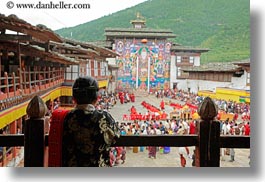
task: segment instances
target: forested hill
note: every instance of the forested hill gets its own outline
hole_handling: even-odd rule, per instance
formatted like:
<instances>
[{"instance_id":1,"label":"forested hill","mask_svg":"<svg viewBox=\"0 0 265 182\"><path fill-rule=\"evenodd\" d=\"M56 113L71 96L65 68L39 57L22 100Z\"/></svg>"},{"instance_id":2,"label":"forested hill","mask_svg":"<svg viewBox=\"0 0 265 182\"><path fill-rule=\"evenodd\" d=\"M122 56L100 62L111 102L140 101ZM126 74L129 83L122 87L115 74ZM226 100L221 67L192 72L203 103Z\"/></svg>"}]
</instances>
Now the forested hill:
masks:
<instances>
[{"instance_id":1,"label":"forested hill","mask_svg":"<svg viewBox=\"0 0 265 182\"><path fill-rule=\"evenodd\" d=\"M146 18L146 24L148 28L163 29L171 29L177 36L173 41L184 46L192 46L212 49L207 53L202 55L202 63L220 61L231 61L245 59L250 57L250 5L249 0L166 0L150 0L130 8L105 16L93 21L69 28L65 28L55 31L63 37L70 37L72 31L72 38L79 40L86 41L105 40L104 33L104 29L107 27L118 28L128 28L132 27L129 21L136 19L136 13L139 12L142 16Z\"/></svg>"}]
</instances>

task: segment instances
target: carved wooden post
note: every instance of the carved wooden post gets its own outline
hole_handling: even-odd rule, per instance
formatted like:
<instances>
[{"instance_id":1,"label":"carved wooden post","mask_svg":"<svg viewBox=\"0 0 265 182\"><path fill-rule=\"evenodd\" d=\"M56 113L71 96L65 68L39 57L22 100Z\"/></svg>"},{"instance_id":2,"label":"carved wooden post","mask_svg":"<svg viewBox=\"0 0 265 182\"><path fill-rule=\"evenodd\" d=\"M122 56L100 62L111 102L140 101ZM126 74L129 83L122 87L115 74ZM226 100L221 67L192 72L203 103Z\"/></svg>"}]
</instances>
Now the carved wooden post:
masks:
<instances>
[{"instance_id":1,"label":"carved wooden post","mask_svg":"<svg viewBox=\"0 0 265 182\"><path fill-rule=\"evenodd\" d=\"M5 91L6 94L7 92L7 96L9 99L9 86L8 77L8 73L6 72L4 72L4 76L5 78L4 82L6 86Z\"/></svg>"},{"instance_id":2,"label":"carved wooden post","mask_svg":"<svg viewBox=\"0 0 265 182\"><path fill-rule=\"evenodd\" d=\"M32 93L32 89L31 80L31 69L29 65L28 68L28 75L29 89L29 93Z\"/></svg>"},{"instance_id":3,"label":"carved wooden post","mask_svg":"<svg viewBox=\"0 0 265 182\"><path fill-rule=\"evenodd\" d=\"M34 96L33 98L28 105L27 110L27 114L29 115L29 119L25 121L24 147L25 145L24 162L24 166L27 167L43 167L44 165L44 152L45 144L44 123L44 116L47 111L47 108L45 104L42 99L38 96Z\"/></svg>"},{"instance_id":4,"label":"carved wooden post","mask_svg":"<svg viewBox=\"0 0 265 182\"><path fill-rule=\"evenodd\" d=\"M196 146L195 153L196 159L195 163L196 167L219 167L220 165L220 123L216 121L213 121L214 117L216 116L218 111L217 107L210 97L206 97L199 107L198 112L202 120L198 123L197 127L197 131L199 142L199 146Z\"/></svg>"},{"instance_id":5,"label":"carved wooden post","mask_svg":"<svg viewBox=\"0 0 265 182\"><path fill-rule=\"evenodd\" d=\"M51 72L51 68L49 66L48 69L48 79L49 87L51 87L51 77L50 76Z\"/></svg>"},{"instance_id":6,"label":"carved wooden post","mask_svg":"<svg viewBox=\"0 0 265 182\"><path fill-rule=\"evenodd\" d=\"M14 96L16 96L16 81L15 74L16 73L12 72L12 82L13 86Z\"/></svg>"},{"instance_id":7,"label":"carved wooden post","mask_svg":"<svg viewBox=\"0 0 265 182\"><path fill-rule=\"evenodd\" d=\"M24 83L23 88L25 90L27 89L26 84L27 80L26 79L26 72L25 68L22 68L23 72L23 81L22 82ZM23 92L25 93L25 91Z\"/></svg>"},{"instance_id":8,"label":"carved wooden post","mask_svg":"<svg viewBox=\"0 0 265 182\"><path fill-rule=\"evenodd\" d=\"M1 84L2 80L1 82L2 77L2 73L1 66L2 68L1 64L2 66L1 59L2 56L0 56L0 86L1 88ZM0 89L0 91L1 91L1 90Z\"/></svg>"},{"instance_id":9,"label":"carved wooden post","mask_svg":"<svg viewBox=\"0 0 265 182\"><path fill-rule=\"evenodd\" d=\"M7 163L6 158L6 147L3 147L2 161L2 165L3 167L6 166L6 161Z\"/></svg>"},{"instance_id":10,"label":"carved wooden post","mask_svg":"<svg viewBox=\"0 0 265 182\"><path fill-rule=\"evenodd\" d=\"M33 77L34 83L35 92L38 91L36 83L37 72L36 74L37 70L37 66L34 66L33 70L34 69L33 73L34 71L33 75L34 73Z\"/></svg>"}]
</instances>

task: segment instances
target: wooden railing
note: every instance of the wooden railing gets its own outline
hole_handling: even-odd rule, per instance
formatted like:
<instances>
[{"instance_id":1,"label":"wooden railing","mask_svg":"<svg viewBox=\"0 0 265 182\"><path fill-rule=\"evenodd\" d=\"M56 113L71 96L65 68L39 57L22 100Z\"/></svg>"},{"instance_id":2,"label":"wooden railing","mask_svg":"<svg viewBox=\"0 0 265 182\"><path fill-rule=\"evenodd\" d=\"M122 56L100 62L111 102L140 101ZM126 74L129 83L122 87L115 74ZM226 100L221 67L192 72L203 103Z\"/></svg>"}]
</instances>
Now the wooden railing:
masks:
<instances>
[{"instance_id":1,"label":"wooden railing","mask_svg":"<svg viewBox=\"0 0 265 182\"><path fill-rule=\"evenodd\" d=\"M200 135L163 135L137 136L122 136L118 139L116 144L113 146L169 146L174 147L193 146L200 147L198 136ZM220 140L219 144L218 149L223 148L250 148L250 136L237 136L220 136ZM0 146L12 147L15 146L24 146L25 139L23 134L15 135L14 133L13 135L0 135ZM49 135L45 135L45 146L48 146ZM216 163L219 163L220 157L215 158ZM32 163L31 157L35 158L32 155L28 161L31 165ZM221 165L213 166L203 166L204 167L218 167ZM25 167L34 167L30 165L29 166L25 165ZM220 156L220 152L217 152L217 155ZM39 161L43 161L43 158L40 158ZM37 149L33 150L37 153ZM202 164L205 162L201 161ZM201 166L203 165L196 165L197 166ZM42 166L44 165L42 162ZM29 146L34 147L35 146Z\"/></svg>"},{"instance_id":2,"label":"wooden railing","mask_svg":"<svg viewBox=\"0 0 265 182\"><path fill-rule=\"evenodd\" d=\"M37 72L21 70L21 77L16 76L14 72L13 71L12 76L8 76L7 72L4 73L4 77L0 77L0 89L4 91L2 92L1 90L0 97L0 111L6 109L23 102L27 100L31 99L33 94L37 94L40 95L46 92L64 82L64 73L62 69L58 70L52 70L48 69L47 71L35 71ZM39 75L49 75L46 77L42 77Z\"/></svg>"},{"instance_id":3,"label":"wooden railing","mask_svg":"<svg viewBox=\"0 0 265 182\"><path fill-rule=\"evenodd\" d=\"M167 135L137 136L122 136L119 138L114 146L170 146L174 147L195 146L195 154L196 158L195 163L196 167L220 167L220 148L250 148L250 136L220 136L220 123L212 120L216 112L213 107L213 102L210 98L206 98L203 103L205 107L203 111L200 109L199 113L208 113L204 116L201 116L202 120L198 122L196 127L197 133L196 135ZM37 96L35 96L28 105L34 105L35 111L33 109L29 109L30 113L27 114L31 117L25 122L25 135L0 135L0 146L24 146L24 167L44 167L44 152L45 146L48 146L49 135L44 136L44 121L42 118L44 115L43 107L41 105L43 101ZM36 107L36 104L32 104L32 102L38 103L40 107ZM35 112L37 108L37 112Z\"/></svg>"}]
</instances>

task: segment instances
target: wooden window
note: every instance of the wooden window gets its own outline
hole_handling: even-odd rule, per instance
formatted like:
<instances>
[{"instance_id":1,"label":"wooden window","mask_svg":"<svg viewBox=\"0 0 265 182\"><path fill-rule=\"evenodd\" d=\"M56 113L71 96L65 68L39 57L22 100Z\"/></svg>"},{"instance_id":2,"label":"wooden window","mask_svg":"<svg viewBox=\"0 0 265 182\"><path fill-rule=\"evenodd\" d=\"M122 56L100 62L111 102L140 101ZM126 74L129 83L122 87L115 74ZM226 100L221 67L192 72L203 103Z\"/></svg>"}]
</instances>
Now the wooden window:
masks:
<instances>
[{"instance_id":1,"label":"wooden window","mask_svg":"<svg viewBox=\"0 0 265 182\"><path fill-rule=\"evenodd\" d=\"M211 74L211 81L214 81L214 75L216 74L212 73Z\"/></svg>"},{"instance_id":2,"label":"wooden window","mask_svg":"<svg viewBox=\"0 0 265 182\"><path fill-rule=\"evenodd\" d=\"M194 74L194 79L198 79L198 75L197 72L192 73Z\"/></svg>"},{"instance_id":3,"label":"wooden window","mask_svg":"<svg viewBox=\"0 0 265 182\"><path fill-rule=\"evenodd\" d=\"M230 74L229 73L225 73L224 76L224 82L229 82L230 80L230 75L229 77Z\"/></svg>"},{"instance_id":4,"label":"wooden window","mask_svg":"<svg viewBox=\"0 0 265 182\"><path fill-rule=\"evenodd\" d=\"M195 74L192 72L189 73L189 78L193 80L195 79Z\"/></svg>"},{"instance_id":5,"label":"wooden window","mask_svg":"<svg viewBox=\"0 0 265 182\"><path fill-rule=\"evenodd\" d=\"M93 76L94 78L95 74L94 65L95 61L93 60L91 60L90 63L91 76Z\"/></svg>"},{"instance_id":6,"label":"wooden window","mask_svg":"<svg viewBox=\"0 0 265 182\"><path fill-rule=\"evenodd\" d=\"M181 56L177 56L176 59L177 63L181 63Z\"/></svg>"},{"instance_id":7,"label":"wooden window","mask_svg":"<svg viewBox=\"0 0 265 182\"><path fill-rule=\"evenodd\" d=\"M78 78L79 74L79 65L70 65L70 66L66 68L66 79L69 80L76 80L74 79Z\"/></svg>"},{"instance_id":8,"label":"wooden window","mask_svg":"<svg viewBox=\"0 0 265 182\"><path fill-rule=\"evenodd\" d=\"M213 73L206 73L206 80L213 81Z\"/></svg>"},{"instance_id":9,"label":"wooden window","mask_svg":"<svg viewBox=\"0 0 265 182\"><path fill-rule=\"evenodd\" d=\"M103 72L104 76L107 76L107 66L106 62L103 62Z\"/></svg>"},{"instance_id":10,"label":"wooden window","mask_svg":"<svg viewBox=\"0 0 265 182\"><path fill-rule=\"evenodd\" d=\"M214 73L213 81L218 81L218 73Z\"/></svg>"},{"instance_id":11,"label":"wooden window","mask_svg":"<svg viewBox=\"0 0 265 182\"><path fill-rule=\"evenodd\" d=\"M181 62L184 62L182 63L187 62L185 63L189 62L189 57L185 56L183 56L181 60Z\"/></svg>"},{"instance_id":12,"label":"wooden window","mask_svg":"<svg viewBox=\"0 0 265 182\"><path fill-rule=\"evenodd\" d=\"M206 80L210 80L210 73L206 73Z\"/></svg>"},{"instance_id":13,"label":"wooden window","mask_svg":"<svg viewBox=\"0 0 265 182\"><path fill-rule=\"evenodd\" d=\"M223 82L224 80L224 73L220 73L219 76L218 81L219 81Z\"/></svg>"},{"instance_id":14,"label":"wooden window","mask_svg":"<svg viewBox=\"0 0 265 182\"><path fill-rule=\"evenodd\" d=\"M100 62L100 74L101 76L105 76L104 69L104 62Z\"/></svg>"},{"instance_id":15,"label":"wooden window","mask_svg":"<svg viewBox=\"0 0 265 182\"><path fill-rule=\"evenodd\" d=\"M66 80L72 80L72 73L71 75L72 71L72 66L70 66L66 68Z\"/></svg>"},{"instance_id":16,"label":"wooden window","mask_svg":"<svg viewBox=\"0 0 265 182\"><path fill-rule=\"evenodd\" d=\"M73 67L72 72L72 80L74 80L78 78L79 76L79 65L72 65L72 69Z\"/></svg>"},{"instance_id":17,"label":"wooden window","mask_svg":"<svg viewBox=\"0 0 265 182\"><path fill-rule=\"evenodd\" d=\"M98 76L98 65L96 60L94 60L94 76Z\"/></svg>"},{"instance_id":18,"label":"wooden window","mask_svg":"<svg viewBox=\"0 0 265 182\"><path fill-rule=\"evenodd\" d=\"M206 80L206 73L201 73L201 78L202 80Z\"/></svg>"},{"instance_id":19,"label":"wooden window","mask_svg":"<svg viewBox=\"0 0 265 182\"><path fill-rule=\"evenodd\" d=\"M190 56L189 61L189 62L193 64L194 63L194 59L196 59L192 56Z\"/></svg>"},{"instance_id":20,"label":"wooden window","mask_svg":"<svg viewBox=\"0 0 265 182\"><path fill-rule=\"evenodd\" d=\"M91 62L89 61L86 66L86 70L87 76L91 76Z\"/></svg>"}]
</instances>

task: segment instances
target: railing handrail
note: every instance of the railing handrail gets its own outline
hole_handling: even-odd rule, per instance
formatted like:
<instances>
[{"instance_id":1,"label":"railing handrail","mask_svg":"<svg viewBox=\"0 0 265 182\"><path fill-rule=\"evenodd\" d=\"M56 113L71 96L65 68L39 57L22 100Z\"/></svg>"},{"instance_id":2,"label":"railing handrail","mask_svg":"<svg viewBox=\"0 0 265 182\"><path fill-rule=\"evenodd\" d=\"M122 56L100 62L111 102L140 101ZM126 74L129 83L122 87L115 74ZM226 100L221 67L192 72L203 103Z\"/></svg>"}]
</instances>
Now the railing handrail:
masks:
<instances>
[{"instance_id":1,"label":"railing handrail","mask_svg":"<svg viewBox=\"0 0 265 182\"><path fill-rule=\"evenodd\" d=\"M198 140L198 135L125 135L121 135L114 146L169 146L174 147L193 146L197 146L199 145ZM220 148L250 148L250 136L234 135L221 135L220 138ZM24 134L9 134L1 135L0 133L0 146L4 147L24 146ZM49 135L45 135L45 145L48 146L48 143Z\"/></svg>"},{"instance_id":2,"label":"railing handrail","mask_svg":"<svg viewBox=\"0 0 265 182\"><path fill-rule=\"evenodd\" d=\"M176 147L195 146L195 153L196 157L195 164L198 167L220 167L220 148L250 148L250 136L241 136L235 135L229 136L225 135L221 135L220 124L218 121L214 121L214 118L217 114L217 108L213 101L208 97L206 97L200 106L198 112L202 120L196 123L196 135L139 135L121 136L113 146L171 146ZM29 119L25 123L25 135L6 135L0 136L0 146L10 145L11 146L24 146L25 148L24 158L25 162L25 167L43 167L44 163L43 159L44 155L45 145L48 146L48 135L44 136L44 116L46 112L43 106L46 105L39 96L34 96L30 102L27 109L27 114L29 115Z\"/></svg>"}]
</instances>

